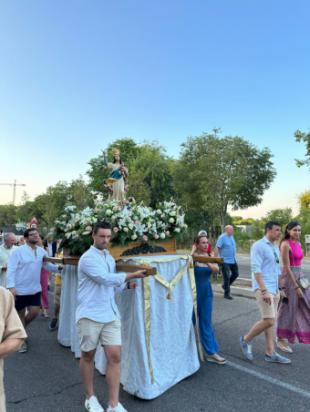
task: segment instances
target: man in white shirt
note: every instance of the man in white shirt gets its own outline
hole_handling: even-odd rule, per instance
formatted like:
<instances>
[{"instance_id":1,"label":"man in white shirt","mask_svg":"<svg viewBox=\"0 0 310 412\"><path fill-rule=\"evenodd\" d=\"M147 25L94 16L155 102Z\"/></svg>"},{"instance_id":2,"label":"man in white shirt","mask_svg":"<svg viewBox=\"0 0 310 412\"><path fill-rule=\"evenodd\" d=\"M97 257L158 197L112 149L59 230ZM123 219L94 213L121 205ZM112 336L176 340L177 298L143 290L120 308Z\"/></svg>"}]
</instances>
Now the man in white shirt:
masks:
<instances>
[{"instance_id":1,"label":"man in white shirt","mask_svg":"<svg viewBox=\"0 0 310 412\"><path fill-rule=\"evenodd\" d=\"M121 290L125 287L130 288L135 286L129 280L136 278L144 278L146 273L142 270L131 273L115 272L115 262L107 249L111 239L111 227L109 223L101 222L96 225L92 234L94 243L88 251L83 254L79 262L78 271L79 280L76 316L77 328L80 340L81 350L80 369L86 392L85 408L90 412L100 412L104 411L94 394L93 383L94 359L96 349L99 343L103 347L107 358L107 368L106 377L108 386L109 400L107 412L127 412L119 401L121 346L121 326L120 317L114 298L116 289Z\"/></svg>"},{"instance_id":2,"label":"man in white shirt","mask_svg":"<svg viewBox=\"0 0 310 412\"><path fill-rule=\"evenodd\" d=\"M40 311L41 299L41 287L40 278L41 270L43 265L48 271L56 272L59 270L58 266L44 261L47 254L45 250L37 245L40 240L39 232L34 228L30 228L25 231L24 236L26 244L15 249L11 254L8 262L7 273L7 282L6 286L15 297L15 307L24 326L25 327L37 317ZM20 352L27 352L27 344L25 341Z\"/></svg>"},{"instance_id":3,"label":"man in white shirt","mask_svg":"<svg viewBox=\"0 0 310 412\"><path fill-rule=\"evenodd\" d=\"M265 226L265 237L252 244L251 253L252 286L261 315L261 320L255 323L248 333L240 338L240 343L241 349L245 358L251 361L253 360L252 348L251 343L254 338L264 332L266 341L265 361L270 362L286 364L292 363L289 359L275 352L274 347L274 336L273 327L276 321L277 309L280 297L278 280L281 273L280 266L280 253L279 248L276 243L279 239L281 235L281 227L279 223L275 221L268 221Z\"/></svg>"},{"instance_id":4,"label":"man in white shirt","mask_svg":"<svg viewBox=\"0 0 310 412\"><path fill-rule=\"evenodd\" d=\"M3 243L0 247L0 286L6 287L6 276L7 264L9 257L12 252L17 246L15 246L16 241L16 237L14 233L8 232L10 233L5 233L3 236Z\"/></svg>"}]
</instances>

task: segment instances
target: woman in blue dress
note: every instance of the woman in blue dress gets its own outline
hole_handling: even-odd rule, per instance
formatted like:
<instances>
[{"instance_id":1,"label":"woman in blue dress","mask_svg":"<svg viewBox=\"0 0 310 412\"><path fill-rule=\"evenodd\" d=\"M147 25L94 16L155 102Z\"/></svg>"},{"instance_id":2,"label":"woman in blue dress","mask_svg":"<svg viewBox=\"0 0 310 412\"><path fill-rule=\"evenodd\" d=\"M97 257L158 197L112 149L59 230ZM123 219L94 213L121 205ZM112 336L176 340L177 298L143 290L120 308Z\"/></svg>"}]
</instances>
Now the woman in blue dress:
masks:
<instances>
[{"instance_id":1,"label":"woman in blue dress","mask_svg":"<svg viewBox=\"0 0 310 412\"><path fill-rule=\"evenodd\" d=\"M216 339L212 322L212 315L213 293L210 279L212 272L216 273L219 269L217 264L211 263L205 263L195 262L195 266L194 269L197 293L197 308L199 324L200 337L201 343L207 355L207 361L216 363L222 365L226 363L226 359L218 354L219 350L219 346ZM192 255L206 257L210 257L210 245L205 231L204 233L199 232L197 237L193 246Z\"/></svg>"}]
</instances>

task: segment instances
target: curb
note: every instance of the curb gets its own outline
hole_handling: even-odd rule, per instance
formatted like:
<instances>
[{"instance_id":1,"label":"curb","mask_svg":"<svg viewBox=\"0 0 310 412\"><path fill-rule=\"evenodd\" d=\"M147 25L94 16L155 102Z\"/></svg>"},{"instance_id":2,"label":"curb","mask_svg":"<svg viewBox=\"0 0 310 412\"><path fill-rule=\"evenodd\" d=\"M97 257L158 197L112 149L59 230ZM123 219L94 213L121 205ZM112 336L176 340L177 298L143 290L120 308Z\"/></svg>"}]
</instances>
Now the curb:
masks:
<instances>
[{"instance_id":1,"label":"curb","mask_svg":"<svg viewBox=\"0 0 310 412\"><path fill-rule=\"evenodd\" d=\"M243 297L244 298L251 299L255 299L255 297L252 290L250 288L238 286L231 286L231 291L233 296ZM213 287L213 292L217 295L223 296L223 290L221 286L219 285L214 285L213 283L212 289Z\"/></svg>"}]
</instances>

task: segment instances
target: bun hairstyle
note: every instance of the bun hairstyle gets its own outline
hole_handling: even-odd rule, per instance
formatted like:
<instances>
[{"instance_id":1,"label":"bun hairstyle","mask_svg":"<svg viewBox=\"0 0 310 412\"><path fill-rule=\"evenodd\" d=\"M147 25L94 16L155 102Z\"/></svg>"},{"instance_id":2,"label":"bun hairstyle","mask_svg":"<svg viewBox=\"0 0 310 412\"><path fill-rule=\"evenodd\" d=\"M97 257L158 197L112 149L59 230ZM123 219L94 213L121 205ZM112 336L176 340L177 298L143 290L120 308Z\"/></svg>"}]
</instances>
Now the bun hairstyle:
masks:
<instances>
[{"instance_id":1,"label":"bun hairstyle","mask_svg":"<svg viewBox=\"0 0 310 412\"><path fill-rule=\"evenodd\" d=\"M200 239L206 237L207 239L207 232L204 230L200 230L202 231L199 231L197 236L195 237L194 242L197 246L199 244L200 240Z\"/></svg>"},{"instance_id":2,"label":"bun hairstyle","mask_svg":"<svg viewBox=\"0 0 310 412\"><path fill-rule=\"evenodd\" d=\"M207 237L208 235L207 236L207 231L205 230L201 230L198 232L198 236L203 237Z\"/></svg>"},{"instance_id":3,"label":"bun hairstyle","mask_svg":"<svg viewBox=\"0 0 310 412\"><path fill-rule=\"evenodd\" d=\"M288 223L285 229L284 236L282 240L282 241L287 240L291 239L290 238L290 236L289 231L296 227L296 226L300 226L300 223L297 221L292 221Z\"/></svg>"}]
</instances>

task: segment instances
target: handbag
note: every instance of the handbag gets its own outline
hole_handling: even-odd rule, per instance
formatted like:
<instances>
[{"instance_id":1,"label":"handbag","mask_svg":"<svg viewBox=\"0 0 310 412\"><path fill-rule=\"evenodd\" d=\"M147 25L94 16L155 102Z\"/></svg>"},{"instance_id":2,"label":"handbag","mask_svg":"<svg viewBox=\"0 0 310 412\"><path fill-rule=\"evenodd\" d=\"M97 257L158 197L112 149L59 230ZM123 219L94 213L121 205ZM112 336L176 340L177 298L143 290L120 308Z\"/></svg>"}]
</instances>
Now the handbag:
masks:
<instances>
[{"instance_id":1,"label":"handbag","mask_svg":"<svg viewBox=\"0 0 310 412\"><path fill-rule=\"evenodd\" d=\"M310 280L309 282L308 278L304 277L299 277L301 278L297 279L298 286L304 291L308 289L310 286Z\"/></svg>"},{"instance_id":2,"label":"handbag","mask_svg":"<svg viewBox=\"0 0 310 412\"><path fill-rule=\"evenodd\" d=\"M304 291L306 291L310 286L310 282L308 278L304 276L300 276L299 279L296 279L298 286L299 287ZM294 257L292 254L293 258L293 264L295 263L294 261Z\"/></svg>"}]
</instances>

